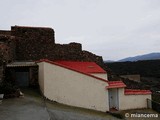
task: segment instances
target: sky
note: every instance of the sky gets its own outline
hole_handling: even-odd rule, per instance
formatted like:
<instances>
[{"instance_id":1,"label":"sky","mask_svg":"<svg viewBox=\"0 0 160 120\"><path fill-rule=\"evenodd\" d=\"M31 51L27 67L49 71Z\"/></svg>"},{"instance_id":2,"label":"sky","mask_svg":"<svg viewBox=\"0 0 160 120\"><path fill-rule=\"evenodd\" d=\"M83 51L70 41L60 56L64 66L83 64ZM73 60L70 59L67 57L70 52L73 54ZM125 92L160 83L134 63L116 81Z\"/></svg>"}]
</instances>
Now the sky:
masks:
<instances>
[{"instance_id":1,"label":"sky","mask_svg":"<svg viewBox=\"0 0 160 120\"><path fill-rule=\"evenodd\" d=\"M160 52L160 4L160 0L1 0L0 7L0 30L10 30L10 27L16 25L23 26L46 27L52 27L55 31L55 35L56 43L66 44L72 42L77 42L82 44L82 49L89 51L97 55L102 56L104 60L118 60L127 57L150 53L153 52Z\"/></svg>"}]
</instances>

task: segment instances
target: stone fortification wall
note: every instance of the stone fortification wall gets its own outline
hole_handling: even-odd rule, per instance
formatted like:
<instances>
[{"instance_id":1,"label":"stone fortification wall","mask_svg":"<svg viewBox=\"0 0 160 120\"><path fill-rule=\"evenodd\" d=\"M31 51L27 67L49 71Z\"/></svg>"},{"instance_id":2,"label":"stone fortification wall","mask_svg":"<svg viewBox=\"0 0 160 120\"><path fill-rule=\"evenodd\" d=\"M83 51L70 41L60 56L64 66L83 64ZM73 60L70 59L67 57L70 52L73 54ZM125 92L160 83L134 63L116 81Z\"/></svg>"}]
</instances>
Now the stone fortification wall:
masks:
<instances>
[{"instance_id":1,"label":"stone fortification wall","mask_svg":"<svg viewBox=\"0 0 160 120\"><path fill-rule=\"evenodd\" d=\"M20 61L35 61L41 59L60 60L65 60L84 61L93 61L95 62L104 68L102 57L96 55L90 52L82 50L82 46L80 43L76 43L62 44L56 44L55 41L55 34L53 29L52 28L38 27L31 27L17 26L13 26L11 27L10 36L9 34L9 30L8 32L3 32L6 34L2 35L1 33L4 33L2 32L0 32L1 37L0 40L3 41L4 46L0 48L2 49L5 46L8 52L9 53L5 53L5 56L9 56L8 61L15 61L13 60Z\"/></svg>"}]
</instances>

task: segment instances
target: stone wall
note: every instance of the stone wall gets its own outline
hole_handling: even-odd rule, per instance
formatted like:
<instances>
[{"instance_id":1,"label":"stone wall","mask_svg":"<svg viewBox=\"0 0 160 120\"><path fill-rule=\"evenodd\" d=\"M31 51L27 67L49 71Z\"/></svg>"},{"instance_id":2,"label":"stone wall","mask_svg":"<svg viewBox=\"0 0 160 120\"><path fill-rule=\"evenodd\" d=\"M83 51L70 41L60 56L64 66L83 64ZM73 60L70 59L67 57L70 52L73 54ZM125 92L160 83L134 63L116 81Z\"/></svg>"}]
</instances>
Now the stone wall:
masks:
<instances>
[{"instance_id":1,"label":"stone wall","mask_svg":"<svg viewBox=\"0 0 160 120\"><path fill-rule=\"evenodd\" d=\"M31 60L47 59L45 58L52 60L66 60L85 61L94 61L100 65L104 67L102 57L97 56L87 51L83 51L82 49L82 45L79 43L60 44L56 44L55 41L54 30L50 28L31 27L25 27L17 26L13 26L11 29L12 35L16 37L17 41L16 46L16 60L22 60L20 61L29 60L33 61Z\"/></svg>"},{"instance_id":2,"label":"stone wall","mask_svg":"<svg viewBox=\"0 0 160 120\"><path fill-rule=\"evenodd\" d=\"M120 77L131 80L138 82L140 82L140 75L136 74L134 75L120 75Z\"/></svg>"},{"instance_id":3,"label":"stone wall","mask_svg":"<svg viewBox=\"0 0 160 120\"><path fill-rule=\"evenodd\" d=\"M106 68L104 66L102 57L96 55L90 52L82 50L82 45L79 43L60 44L56 44L55 41L55 34L53 29L51 28L33 27L13 26L11 28L11 35L9 35L9 31L7 36L6 37L7 33L5 32L4 31L5 35L3 36L5 39L5 44L7 48L9 53L5 53L9 55L10 61L15 61L13 60L20 61L35 61L40 59L59 60L65 60L84 61L93 61L95 62L104 68Z\"/></svg>"},{"instance_id":4,"label":"stone wall","mask_svg":"<svg viewBox=\"0 0 160 120\"><path fill-rule=\"evenodd\" d=\"M0 32L0 81L1 83L4 78L5 64L6 64L10 62L15 60L15 47L16 49L15 37L8 34L8 32L6 35L6 32L1 32L0 30ZM3 33L5 34L1 34L1 33Z\"/></svg>"},{"instance_id":5,"label":"stone wall","mask_svg":"<svg viewBox=\"0 0 160 120\"><path fill-rule=\"evenodd\" d=\"M82 51L81 44L76 43L64 44L55 44L54 35L54 30L50 28L40 28L24 27L20 27L14 26L16 27L12 27L12 35L14 35L15 36L17 40L16 47L16 60L24 61L25 60L36 60L43 59L45 58L54 60L61 59L72 59L76 54L80 55L79 52Z\"/></svg>"},{"instance_id":6,"label":"stone wall","mask_svg":"<svg viewBox=\"0 0 160 120\"><path fill-rule=\"evenodd\" d=\"M17 41L16 42L16 59L19 60L37 60L41 58L44 58L46 54L46 49L47 51L50 47L48 46L53 46L55 44L54 37L54 30L50 28L31 27L30 27L12 26L11 29L12 35L16 37Z\"/></svg>"},{"instance_id":7,"label":"stone wall","mask_svg":"<svg viewBox=\"0 0 160 120\"><path fill-rule=\"evenodd\" d=\"M0 35L11 35L11 31L5 30L0 30Z\"/></svg>"},{"instance_id":8,"label":"stone wall","mask_svg":"<svg viewBox=\"0 0 160 120\"><path fill-rule=\"evenodd\" d=\"M0 83L1 83L3 76L3 69L1 65L0 67Z\"/></svg>"},{"instance_id":9,"label":"stone wall","mask_svg":"<svg viewBox=\"0 0 160 120\"><path fill-rule=\"evenodd\" d=\"M15 37L11 36L8 36L4 35L6 36L0 35L0 61L2 61L7 63L13 61L15 57L15 47L16 49Z\"/></svg>"}]
</instances>

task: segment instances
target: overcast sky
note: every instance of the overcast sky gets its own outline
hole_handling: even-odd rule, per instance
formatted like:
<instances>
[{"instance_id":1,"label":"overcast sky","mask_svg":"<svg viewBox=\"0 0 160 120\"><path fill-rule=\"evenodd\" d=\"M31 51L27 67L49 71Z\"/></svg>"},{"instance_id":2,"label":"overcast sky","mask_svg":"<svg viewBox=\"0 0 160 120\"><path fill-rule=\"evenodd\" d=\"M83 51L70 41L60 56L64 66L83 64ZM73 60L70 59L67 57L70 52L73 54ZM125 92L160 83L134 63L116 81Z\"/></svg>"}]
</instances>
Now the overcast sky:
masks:
<instances>
[{"instance_id":1,"label":"overcast sky","mask_svg":"<svg viewBox=\"0 0 160 120\"><path fill-rule=\"evenodd\" d=\"M82 43L84 50L87 50L103 57L104 60L118 60L125 57L138 55L153 52L159 52L160 50L160 0L1 0L0 7L0 29L10 29L10 26L18 25L29 26L50 27L55 30L56 38L56 43L60 43L64 44L72 42L77 42Z\"/></svg>"}]
</instances>

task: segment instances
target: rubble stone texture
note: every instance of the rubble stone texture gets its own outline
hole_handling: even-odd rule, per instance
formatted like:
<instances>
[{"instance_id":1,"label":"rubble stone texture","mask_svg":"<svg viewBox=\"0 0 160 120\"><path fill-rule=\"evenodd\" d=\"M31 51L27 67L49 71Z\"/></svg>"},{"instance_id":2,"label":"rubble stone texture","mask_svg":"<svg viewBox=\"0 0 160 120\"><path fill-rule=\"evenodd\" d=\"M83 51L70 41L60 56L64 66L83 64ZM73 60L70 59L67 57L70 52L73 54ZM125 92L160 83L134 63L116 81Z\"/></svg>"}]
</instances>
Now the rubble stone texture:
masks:
<instances>
[{"instance_id":1,"label":"rubble stone texture","mask_svg":"<svg viewBox=\"0 0 160 120\"><path fill-rule=\"evenodd\" d=\"M59 44L55 43L55 33L53 29L52 28L38 27L32 27L16 26L12 26L10 31L6 31L0 30L0 56L1 54L0 60L0 64L1 64L5 61L6 63L14 61L34 61L42 59L57 60L65 60L84 61L93 61L100 65L101 67L105 68L102 57L94 54L90 52L82 50L82 45L79 43Z\"/></svg>"}]
</instances>

